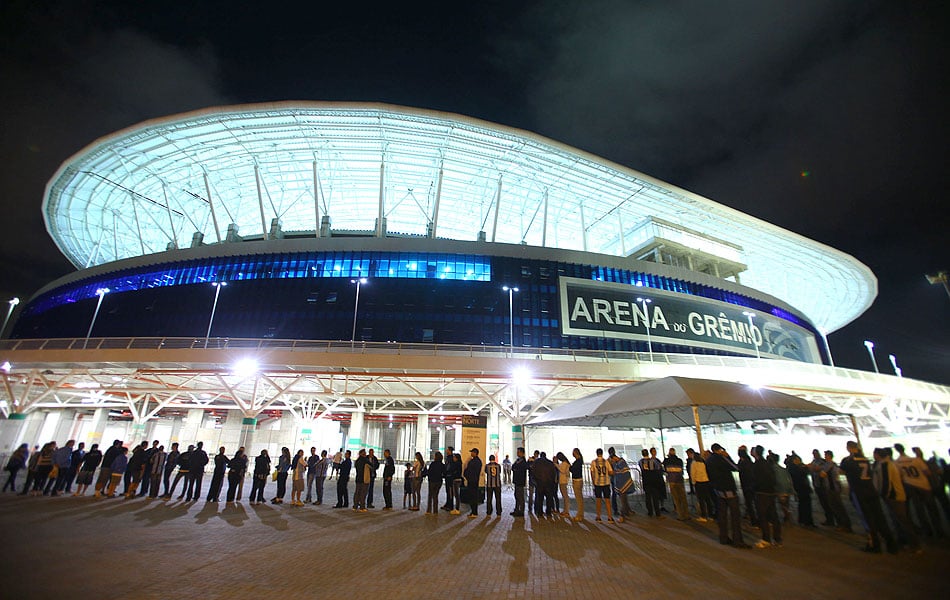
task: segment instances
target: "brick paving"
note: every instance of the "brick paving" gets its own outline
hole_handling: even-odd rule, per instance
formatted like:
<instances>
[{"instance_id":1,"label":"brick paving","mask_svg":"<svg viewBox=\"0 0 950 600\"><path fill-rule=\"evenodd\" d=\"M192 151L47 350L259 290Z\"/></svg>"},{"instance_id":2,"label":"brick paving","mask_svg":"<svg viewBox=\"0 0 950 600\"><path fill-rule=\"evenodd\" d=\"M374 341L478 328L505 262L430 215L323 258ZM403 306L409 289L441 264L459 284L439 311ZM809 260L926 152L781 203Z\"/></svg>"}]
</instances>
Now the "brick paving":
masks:
<instances>
[{"instance_id":1,"label":"brick paving","mask_svg":"<svg viewBox=\"0 0 950 600\"><path fill-rule=\"evenodd\" d=\"M788 526L783 548L740 550L719 545L716 524L649 519L641 513L624 524L593 523L593 502L588 500L588 523L507 516L514 501L506 490L503 516L472 519L443 512L437 516L401 510L401 486L394 485L397 509L384 513L378 487L376 509L363 513L323 506L256 505L134 499L53 498L0 495L0 567L4 598L94 597L106 598L354 598L371 594L391 598L647 598L880 598L943 597L946 593L945 565L950 561L950 543L942 541L928 545L922 555L868 555L858 551L864 536ZM747 528L747 542L756 541L755 530Z\"/></svg>"}]
</instances>

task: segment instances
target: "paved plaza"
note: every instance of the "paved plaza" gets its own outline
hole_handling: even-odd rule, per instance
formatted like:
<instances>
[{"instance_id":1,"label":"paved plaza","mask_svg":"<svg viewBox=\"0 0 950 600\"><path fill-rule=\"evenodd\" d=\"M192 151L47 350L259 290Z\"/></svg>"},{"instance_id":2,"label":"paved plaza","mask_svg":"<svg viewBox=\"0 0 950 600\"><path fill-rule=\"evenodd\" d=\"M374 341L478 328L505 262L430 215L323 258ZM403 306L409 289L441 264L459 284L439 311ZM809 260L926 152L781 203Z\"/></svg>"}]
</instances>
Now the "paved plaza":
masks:
<instances>
[{"instance_id":1,"label":"paved plaza","mask_svg":"<svg viewBox=\"0 0 950 600\"><path fill-rule=\"evenodd\" d=\"M647 518L642 511L624 524L588 522L511 517L512 493L505 491L503 515L472 519L443 512L436 517L401 509L401 492L396 497L396 511L384 512L378 487L376 509L363 513L323 506L258 505L130 499L0 496L0 569L4 598L356 598L547 598L934 598L946 595L950 542L928 544L923 554L868 555L859 551L863 536L788 526L783 548L740 550L718 544L716 524ZM756 541L755 530L747 529L747 541Z\"/></svg>"}]
</instances>

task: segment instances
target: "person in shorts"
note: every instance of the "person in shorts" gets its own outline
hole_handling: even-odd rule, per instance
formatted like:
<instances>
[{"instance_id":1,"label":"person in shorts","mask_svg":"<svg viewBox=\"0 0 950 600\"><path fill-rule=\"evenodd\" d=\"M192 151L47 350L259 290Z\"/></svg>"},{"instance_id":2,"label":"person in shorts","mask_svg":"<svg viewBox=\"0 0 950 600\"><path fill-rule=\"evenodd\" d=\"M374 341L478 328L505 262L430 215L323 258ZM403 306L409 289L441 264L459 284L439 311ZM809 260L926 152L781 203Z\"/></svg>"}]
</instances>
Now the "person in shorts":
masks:
<instances>
[{"instance_id":1,"label":"person in shorts","mask_svg":"<svg viewBox=\"0 0 950 600\"><path fill-rule=\"evenodd\" d=\"M601 521L601 504L605 505L609 522L614 522L610 500L611 495L610 478L612 474L612 470L610 464L603 456L603 450L599 447L596 451L596 457L591 463L590 467L592 483L594 487L594 492L596 511L596 521Z\"/></svg>"}]
</instances>

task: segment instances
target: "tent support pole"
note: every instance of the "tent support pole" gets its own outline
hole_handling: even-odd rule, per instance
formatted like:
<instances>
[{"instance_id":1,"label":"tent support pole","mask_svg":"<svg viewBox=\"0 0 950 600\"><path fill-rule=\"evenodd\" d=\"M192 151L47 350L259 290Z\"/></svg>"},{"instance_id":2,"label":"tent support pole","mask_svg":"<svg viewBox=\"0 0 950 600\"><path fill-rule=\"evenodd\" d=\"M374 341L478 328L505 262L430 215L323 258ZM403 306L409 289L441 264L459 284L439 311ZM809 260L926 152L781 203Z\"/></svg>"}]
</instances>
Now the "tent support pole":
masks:
<instances>
[{"instance_id":1,"label":"tent support pole","mask_svg":"<svg viewBox=\"0 0 950 600\"><path fill-rule=\"evenodd\" d=\"M699 416L698 407L694 405L692 408L699 450L701 454L704 452L704 448L701 431L701 425Z\"/></svg>"},{"instance_id":2,"label":"tent support pole","mask_svg":"<svg viewBox=\"0 0 950 600\"><path fill-rule=\"evenodd\" d=\"M849 417L851 421L855 437L858 444L859 448L862 448L863 453L863 447L861 442L859 429L855 418L853 414L850 414Z\"/></svg>"},{"instance_id":3,"label":"tent support pole","mask_svg":"<svg viewBox=\"0 0 950 600\"><path fill-rule=\"evenodd\" d=\"M662 409L658 410L659 419L659 423L661 442L661 446L662 456L666 457L665 443L663 426L662 417Z\"/></svg>"}]
</instances>

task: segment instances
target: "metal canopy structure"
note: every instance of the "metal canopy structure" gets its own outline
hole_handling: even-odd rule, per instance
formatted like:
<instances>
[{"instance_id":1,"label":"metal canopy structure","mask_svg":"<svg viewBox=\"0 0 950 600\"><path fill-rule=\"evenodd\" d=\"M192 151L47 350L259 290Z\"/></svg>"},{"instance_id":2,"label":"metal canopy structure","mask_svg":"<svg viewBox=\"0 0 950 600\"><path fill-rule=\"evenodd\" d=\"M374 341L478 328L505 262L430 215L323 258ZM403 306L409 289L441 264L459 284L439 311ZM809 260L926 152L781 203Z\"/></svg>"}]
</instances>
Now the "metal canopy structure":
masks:
<instances>
[{"instance_id":1,"label":"metal canopy structure","mask_svg":"<svg viewBox=\"0 0 950 600\"><path fill-rule=\"evenodd\" d=\"M481 231L486 241L575 250L624 258L646 243L641 237L663 222L665 236L688 250L748 267L742 274L742 284L781 299L803 312L818 328L833 332L863 313L876 296L876 279L867 267L846 254L638 172L531 133L451 114L376 104L289 102L214 108L146 122L95 141L65 162L47 185L43 213L54 242L76 266L82 268L190 245L196 233L208 244L246 237L269 239L286 234L319 236L326 216L334 231L360 232L378 237L400 235L475 241Z\"/></svg>"},{"instance_id":2,"label":"metal canopy structure","mask_svg":"<svg viewBox=\"0 0 950 600\"><path fill-rule=\"evenodd\" d=\"M5 340L0 344L0 409L6 416L38 410L111 408L122 410L139 423L179 409L238 410L251 417L266 411L287 412L301 419L336 418L355 412L382 417L425 414L448 419L493 408L516 424L526 423L576 399L628 383L671 376L696 377L772 388L856 417L867 432L927 431L946 426L950 418L950 387L881 374L781 360L759 360L736 357L654 353L652 359L641 353L476 346L457 346L260 339L214 339L207 350L203 338L107 338L85 339ZM782 425L768 420L762 426L779 431ZM811 420L820 427L825 416Z\"/></svg>"}]
</instances>

